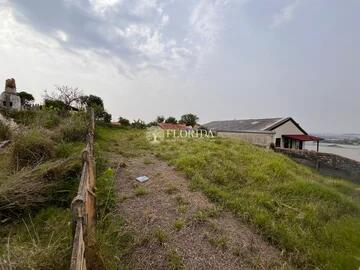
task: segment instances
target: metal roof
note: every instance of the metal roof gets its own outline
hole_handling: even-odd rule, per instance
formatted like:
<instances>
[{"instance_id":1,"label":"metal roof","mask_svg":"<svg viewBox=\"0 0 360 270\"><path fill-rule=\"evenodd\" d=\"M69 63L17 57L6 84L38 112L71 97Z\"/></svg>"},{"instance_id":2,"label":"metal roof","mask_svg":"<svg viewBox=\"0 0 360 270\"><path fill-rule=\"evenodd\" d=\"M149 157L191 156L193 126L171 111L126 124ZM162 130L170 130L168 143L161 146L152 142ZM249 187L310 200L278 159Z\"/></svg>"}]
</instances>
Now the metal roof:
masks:
<instances>
[{"instance_id":1,"label":"metal roof","mask_svg":"<svg viewBox=\"0 0 360 270\"><path fill-rule=\"evenodd\" d=\"M288 119L290 118L266 118L264 119L256 119L236 120L214 121L208 123L203 125L205 127L208 129L219 131L229 131L233 132L240 131L266 131L271 130L271 126L272 127L278 123Z\"/></svg>"}]
</instances>

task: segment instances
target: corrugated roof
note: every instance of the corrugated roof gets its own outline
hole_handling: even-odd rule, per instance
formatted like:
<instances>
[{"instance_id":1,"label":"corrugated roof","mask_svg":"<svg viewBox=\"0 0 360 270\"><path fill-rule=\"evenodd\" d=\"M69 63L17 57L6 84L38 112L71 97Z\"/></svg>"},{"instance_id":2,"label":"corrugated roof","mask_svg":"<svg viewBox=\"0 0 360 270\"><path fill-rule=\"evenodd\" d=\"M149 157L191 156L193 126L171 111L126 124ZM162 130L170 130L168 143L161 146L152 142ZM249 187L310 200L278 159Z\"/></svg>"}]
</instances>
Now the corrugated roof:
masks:
<instances>
[{"instance_id":1,"label":"corrugated roof","mask_svg":"<svg viewBox=\"0 0 360 270\"><path fill-rule=\"evenodd\" d=\"M278 123L283 121L288 118L267 118L265 119L254 119L236 120L214 121L208 123L203 125L205 127L208 129L219 131L260 131L271 130L271 127Z\"/></svg>"}]
</instances>

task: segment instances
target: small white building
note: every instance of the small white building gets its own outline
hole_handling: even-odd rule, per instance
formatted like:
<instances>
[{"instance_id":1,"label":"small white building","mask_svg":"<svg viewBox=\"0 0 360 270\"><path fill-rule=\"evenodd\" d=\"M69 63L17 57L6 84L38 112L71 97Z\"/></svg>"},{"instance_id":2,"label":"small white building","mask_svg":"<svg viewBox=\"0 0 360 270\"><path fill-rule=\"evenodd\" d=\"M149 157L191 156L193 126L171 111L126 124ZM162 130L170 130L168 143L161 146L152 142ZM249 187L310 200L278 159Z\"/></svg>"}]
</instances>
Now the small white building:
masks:
<instances>
[{"instance_id":1,"label":"small white building","mask_svg":"<svg viewBox=\"0 0 360 270\"><path fill-rule=\"evenodd\" d=\"M278 118L256 119L236 120L214 121L208 123L202 126L217 132L218 136L237 138L247 141L253 144L268 147L273 143L275 147L282 148L303 149L304 143L306 141L315 141L320 142L321 138L309 135L293 118L289 117L285 118Z\"/></svg>"},{"instance_id":2,"label":"small white building","mask_svg":"<svg viewBox=\"0 0 360 270\"><path fill-rule=\"evenodd\" d=\"M5 85L5 90L0 96L0 106L10 109L19 110L21 109L21 98L17 95L16 88L16 84L14 79L13 78L11 79L7 79Z\"/></svg>"}]
</instances>

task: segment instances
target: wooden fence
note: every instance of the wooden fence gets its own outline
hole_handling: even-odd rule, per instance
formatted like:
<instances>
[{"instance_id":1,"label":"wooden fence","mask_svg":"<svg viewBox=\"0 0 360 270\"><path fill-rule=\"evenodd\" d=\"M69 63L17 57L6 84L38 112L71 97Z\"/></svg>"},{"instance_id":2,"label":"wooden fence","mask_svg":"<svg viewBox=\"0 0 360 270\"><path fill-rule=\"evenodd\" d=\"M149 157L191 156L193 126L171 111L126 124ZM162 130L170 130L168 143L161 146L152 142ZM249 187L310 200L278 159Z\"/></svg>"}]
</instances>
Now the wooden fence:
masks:
<instances>
[{"instance_id":1,"label":"wooden fence","mask_svg":"<svg viewBox=\"0 0 360 270\"><path fill-rule=\"evenodd\" d=\"M82 172L77 195L71 203L73 232L73 244L71 260L70 270L83 270L90 269L89 263L91 258L89 258L89 251L95 242L96 216L95 173L94 144L94 135L95 127L94 114L93 110L90 110L90 118L89 129L87 137L87 144L85 149L82 154L83 165L82 168Z\"/></svg>"}]
</instances>

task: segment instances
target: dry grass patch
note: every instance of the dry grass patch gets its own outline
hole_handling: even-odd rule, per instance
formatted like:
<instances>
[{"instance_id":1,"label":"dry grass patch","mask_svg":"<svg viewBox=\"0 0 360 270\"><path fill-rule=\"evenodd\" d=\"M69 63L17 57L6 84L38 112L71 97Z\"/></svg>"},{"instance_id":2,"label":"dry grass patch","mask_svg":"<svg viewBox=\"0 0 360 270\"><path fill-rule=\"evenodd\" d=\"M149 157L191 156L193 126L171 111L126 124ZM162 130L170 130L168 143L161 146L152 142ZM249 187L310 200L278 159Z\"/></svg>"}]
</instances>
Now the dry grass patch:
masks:
<instances>
[{"instance_id":1,"label":"dry grass patch","mask_svg":"<svg viewBox=\"0 0 360 270\"><path fill-rule=\"evenodd\" d=\"M25 167L30 166L35 166L54 157L55 155L55 146L54 142L50 139L45 130L33 129L25 130L16 137L14 141L12 151L12 160L16 170L19 170Z\"/></svg>"},{"instance_id":2,"label":"dry grass patch","mask_svg":"<svg viewBox=\"0 0 360 270\"><path fill-rule=\"evenodd\" d=\"M80 159L69 159L50 161L40 165L33 169L28 170L24 170L13 175L0 185L0 220L16 217L20 214L34 210L51 202L58 204L65 203L63 204L69 203L73 187L74 189L74 182L77 178L80 172Z\"/></svg>"},{"instance_id":3,"label":"dry grass patch","mask_svg":"<svg viewBox=\"0 0 360 270\"><path fill-rule=\"evenodd\" d=\"M150 192L143 186L138 186L134 188L134 192L135 196L143 196L148 194Z\"/></svg>"},{"instance_id":4,"label":"dry grass patch","mask_svg":"<svg viewBox=\"0 0 360 270\"><path fill-rule=\"evenodd\" d=\"M179 193L180 191L173 183L169 183L164 190L165 193L170 195Z\"/></svg>"}]
</instances>

